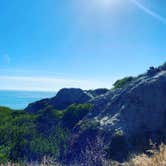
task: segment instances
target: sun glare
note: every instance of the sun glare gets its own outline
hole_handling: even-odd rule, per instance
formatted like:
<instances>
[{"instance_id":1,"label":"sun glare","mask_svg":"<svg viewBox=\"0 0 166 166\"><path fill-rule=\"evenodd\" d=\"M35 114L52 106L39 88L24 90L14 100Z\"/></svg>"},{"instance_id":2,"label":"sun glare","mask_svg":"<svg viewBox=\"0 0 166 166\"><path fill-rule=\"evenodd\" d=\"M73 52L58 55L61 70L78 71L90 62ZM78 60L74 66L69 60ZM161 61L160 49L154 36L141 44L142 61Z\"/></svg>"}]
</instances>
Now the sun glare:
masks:
<instances>
[{"instance_id":1,"label":"sun glare","mask_svg":"<svg viewBox=\"0 0 166 166\"><path fill-rule=\"evenodd\" d=\"M81 5L81 7L85 7L86 8L90 7L95 8L97 7L98 9L103 8L108 8L119 5L123 3L121 0L74 0L75 3Z\"/></svg>"},{"instance_id":2,"label":"sun glare","mask_svg":"<svg viewBox=\"0 0 166 166\"><path fill-rule=\"evenodd\" d=\"M95 18L100 17L100 18L104 16L104 19L108 18L105 16L107 15L111 16L111 12L113 14L115 12L120 12L121 10L125 5L124 1L120 0L74 0L75 8L78 13L80 13L76 15L83 17L82 18L85 16L86 19L85 20L87 23L87 20L95 16Z\"/></svg>"},{"instance_id":3,"label":"sun glare","mask_svg":"<svg viewBox=\"0 0 166 166\"><path fill-rule=\"evenodd\" d=\"M105 8L113 6L113 5L117 4L117 0L93 0L94 2L95 3L101 7L105 7Z\"/></svg>"},{"instance_id":4,"label":"sun glare","mask_svg":"<svg viewBox=\"0 0 166 166\"><path fill-rule=\"evenodd\" d=\"M108 5L112 3L113 3L114 0L95 0L99 2L98 3L106 5Z\"/></svg>"}]
</instances>

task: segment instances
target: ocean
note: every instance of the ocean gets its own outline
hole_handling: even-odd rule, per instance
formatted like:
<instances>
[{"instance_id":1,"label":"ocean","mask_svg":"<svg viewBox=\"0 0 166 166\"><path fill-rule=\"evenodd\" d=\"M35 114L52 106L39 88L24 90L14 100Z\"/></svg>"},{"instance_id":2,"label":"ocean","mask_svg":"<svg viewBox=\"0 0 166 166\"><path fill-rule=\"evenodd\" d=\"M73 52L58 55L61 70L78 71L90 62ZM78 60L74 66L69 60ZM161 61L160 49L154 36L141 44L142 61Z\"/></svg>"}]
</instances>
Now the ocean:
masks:
<instances>
[{"instance_id":1,"label":"ocean","mask_svg":"<svg viewBox=\"0 0 166 166\"><path fill-rule=\"evenodd\" d=\"M0 106L3 106L8 107L14 109L20 110L25 108L28 104L44 98L48 98L52 97L56 95L56 92L45 92L29 91L12 91L0 90Z\"/></svg>"}]
</instances>

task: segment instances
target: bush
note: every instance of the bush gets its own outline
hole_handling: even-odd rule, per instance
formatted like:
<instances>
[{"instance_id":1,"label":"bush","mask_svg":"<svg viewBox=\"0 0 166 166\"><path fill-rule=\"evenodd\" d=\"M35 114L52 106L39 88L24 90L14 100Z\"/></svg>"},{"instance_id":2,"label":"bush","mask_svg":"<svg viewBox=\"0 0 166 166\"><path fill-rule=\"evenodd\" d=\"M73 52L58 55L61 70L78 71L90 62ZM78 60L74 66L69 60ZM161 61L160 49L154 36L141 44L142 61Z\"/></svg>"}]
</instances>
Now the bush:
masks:
<instances>
[{"instance_id":1,"label":"bush","mask_svg":"<svg viewBox=\"0 0 166 166\"><path fill-rule=\"evenodd\" d=\"M92 105L90 104L80 104L78 105L74 104L70 106L65 110L64 115L62 119L63 122L65 126L66 127L70 129L72 129L76 124L77 123L86 115L91 111L92 107Z\"/></svg>"},{"instance_id":2,"label":"bush","mask_svg":"<svg viewBox=\"0 0 166 166\"><path fill-rule=\"evenodd\" d=\"M122 79L118 80L113 84L115 90L116 89L121 88L128 84L129 83L135 78L133 77L129 76L131 77L126 77Z\"/></svg>"},{"instance_id":3,"label":"bush","mask_svg":"<svg viewBox=\"0 0 166 166\"><path fill-rule=\"evenodd\" d=\"M24 111L15 111L5 107L0 107L0 164L7 161L16 162L41 161L44 156L52 156L58 159L61 154L66 152L68 147L66 143L70 135L72 129L93 107L89 104L83 104L77 105L75 104L68 107L67 109L59 111L60 110L54 110L48 106L46 110L41 110L37 113L33 114L28 113Z\"/></svg>"},{"instance_id":4,"label":"bush","mask_svg":"<svg viewBox=\"0 0 166 166\"><path fill-rule=\"evenodd\" d=\"M6 161L11 161L15 162L28 161L32 160L33 161L37 160L40 161L44 156L49 154L50 155L57 157L59 153L61 144L64 140L66 137L66 133L63 128L62 128L55 124L57 123L53 123L53 120L57 120L56 115L56 113L54 117L54 110L52 114L50 112L46 112L41 115L36 115L27 113L23 111L14 111L10 109L4 107L0 107L0 164L5 162ZM51 133L47 134L46 136L38 131L39 126L44 128L46 124L44 124L45 122L49 123L50 127L54 127ZM40 126L39 123L37 123L40 118ZM52 120L51 124L48 120ZM41 130L42 131L45 129Z\"/></svg>"},{"instance_id":5,"label":"bush","mask_svg":"<svg viewBox=\"0 0 166 166\"><path fill-rule=\"evenodd\" d=\"M156 68L152 66L148 69L147 73L149 76L153 76L154 75L161 70L158 69L160 68Z\"/></svg>"}]
</instances>

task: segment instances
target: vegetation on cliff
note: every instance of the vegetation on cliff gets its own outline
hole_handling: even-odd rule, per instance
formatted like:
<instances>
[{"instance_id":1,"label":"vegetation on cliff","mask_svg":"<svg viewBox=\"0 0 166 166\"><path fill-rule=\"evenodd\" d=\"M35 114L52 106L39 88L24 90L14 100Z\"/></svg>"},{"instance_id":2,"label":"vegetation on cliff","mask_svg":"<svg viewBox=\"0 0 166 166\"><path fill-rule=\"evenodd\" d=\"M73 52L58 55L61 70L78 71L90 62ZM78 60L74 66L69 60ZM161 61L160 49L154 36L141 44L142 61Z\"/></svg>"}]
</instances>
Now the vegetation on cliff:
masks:
<instances>
[{"instance_id":1,"label":"vegetation on cliff","mask_svg":"<svg viewBox=\"0 0 166 166\"><path fill-rule=\"evenodd\" d=\"M80 89L63 89L54 97L50 99L46 99L30 104L26 109L21 111L13 110L4 107L0 107L0 163L4 163L10 161L15 163L20 162L30 162L36 161L41 162L45 156L50 157L59 161L64 161L68 165L75 162L83 163L84 161L89 162L90 158L94 160L94 163L106 162L112 160L120 162L124 162L129 158L131 154L138 154L145 153L147 161L153 159L148 156L147 150L151 148L149 140L156 143L156 149L162 142L166 144L166 132L165 128L166 120L166 93L166 64L165 64L157 68L152 67L145 73L136 77L127 77L116 82L113 90L102 89L85 91ZM102 139L102 145L93 143L98 142L98 138ZM95 154L95 156L90 156L90 154ZM97 149L97 153L93 150Z\"/></svg>"},{"instance_id":2,"label":"vegetation on cliff","mask_svg":"<svg viewBox=\"0 0 166 166\"><path fill-rule=\"evenodd\" d=\"M8 161L16 162L27 161L25 162L32 161L41 161L44 156L50 156L58 159L61 153L67 151L67 145L66 143L70 135L72 129L78 121L84 117L93 107L89 104L82 104L78 105L72 105L62 111L54 110L47 108L47 110L41 111L37 114L31 114L24 111L17 111L9 109L10 108L0 107L0 163Z\"/></svg>"}]
</instances>

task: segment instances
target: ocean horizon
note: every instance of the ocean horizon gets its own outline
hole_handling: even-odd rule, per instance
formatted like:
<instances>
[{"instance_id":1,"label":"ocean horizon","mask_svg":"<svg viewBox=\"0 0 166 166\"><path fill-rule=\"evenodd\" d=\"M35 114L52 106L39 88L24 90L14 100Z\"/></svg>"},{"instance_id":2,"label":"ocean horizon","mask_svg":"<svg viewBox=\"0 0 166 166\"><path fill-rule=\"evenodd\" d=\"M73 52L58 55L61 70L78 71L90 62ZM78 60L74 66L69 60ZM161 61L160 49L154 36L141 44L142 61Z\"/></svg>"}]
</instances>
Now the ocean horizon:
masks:
<instances>
[{"instance_id":1,"label":"ocean horizon","mask_svg":"<svg viewBox=\"0 0 166 166\"><path fill-rule=\"evenodd\" d=\"M8 107L13 109L20 110L25 108L29 104L38 100L45 99L43 98L48 98L52 97L56 95L56 92L44 91L32 91L16 90L0 90L0 106Z\"/></svg>"}]
</instances>

